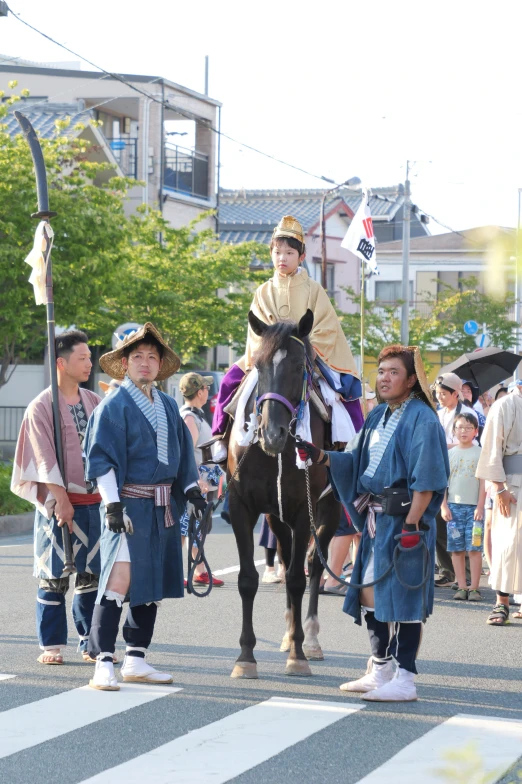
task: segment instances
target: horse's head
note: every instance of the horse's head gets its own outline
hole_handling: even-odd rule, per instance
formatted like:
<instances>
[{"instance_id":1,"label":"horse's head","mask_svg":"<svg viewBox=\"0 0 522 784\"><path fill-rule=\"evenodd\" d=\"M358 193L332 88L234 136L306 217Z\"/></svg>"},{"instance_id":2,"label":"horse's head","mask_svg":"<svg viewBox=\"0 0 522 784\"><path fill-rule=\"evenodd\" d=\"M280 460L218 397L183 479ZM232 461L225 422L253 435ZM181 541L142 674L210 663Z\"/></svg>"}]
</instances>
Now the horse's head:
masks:
<instances>
[{"instance_id":1,"label":"horse's head","mask_svg":"<svg viewBox=\"0 0 522 784\"><path fill-rule=\"evenodd\" d=\"M268 454L274 456L282 452L285 446L291 421L295 418L303 395L303 385L306 375L306 359L310 352L307 338L313 326L313 313L309 308L298 324L290 321L284 321L271 325L265 324L250 311L248 317L250 325L255 334L262 338L260 347L255 356L255 363L259 373L257 405L260 414L259 439L262 449Z\"/></svg>"}]
</instances>

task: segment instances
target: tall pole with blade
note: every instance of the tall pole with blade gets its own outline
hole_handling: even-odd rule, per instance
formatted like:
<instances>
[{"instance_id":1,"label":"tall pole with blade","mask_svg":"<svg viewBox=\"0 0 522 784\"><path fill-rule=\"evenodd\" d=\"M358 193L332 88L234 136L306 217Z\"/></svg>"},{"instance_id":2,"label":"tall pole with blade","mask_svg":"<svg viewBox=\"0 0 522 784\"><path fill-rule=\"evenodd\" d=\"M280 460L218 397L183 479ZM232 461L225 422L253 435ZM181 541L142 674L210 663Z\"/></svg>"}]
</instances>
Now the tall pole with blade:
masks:
<instances>
[{"instance_id":1,"label":"tall pole with blade","mask_svg":"<svg viewBox=\"0 0 522 784\"><path fill-rule=\"evenodd\" d=\"M45 247L43 251L46 272L45 285L46 294L45 299L47 316L48 354L51 386L54 438L57 461L65 488L67 486L64 468L64 461L62 445L55 344L55 322L51 252L52 244L52 231L50 227L50 219L58 214L49 209L49 204L46 169L41 147L33 127L28 119L22 113L15 111L15 116L29 145L35 170L38 205L38 211L30 216L44 222L43 232L45 240ZM62 526L62 532L64 556L64 574L68 574L74 571L74 563L71 538L67 523Z\"/></svg>"}]
</instances>

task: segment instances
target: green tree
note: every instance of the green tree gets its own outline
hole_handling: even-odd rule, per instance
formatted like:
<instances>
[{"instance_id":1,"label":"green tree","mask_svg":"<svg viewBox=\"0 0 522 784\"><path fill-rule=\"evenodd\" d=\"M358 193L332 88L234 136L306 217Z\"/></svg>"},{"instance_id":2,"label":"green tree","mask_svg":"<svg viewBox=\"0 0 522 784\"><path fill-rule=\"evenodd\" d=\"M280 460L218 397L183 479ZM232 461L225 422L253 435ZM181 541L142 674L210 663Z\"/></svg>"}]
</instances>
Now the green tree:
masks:
<instances>
[{"instance_id":1,"label":"green tree","mask_svg":"<svg viewBox=\"0 0 522 784\"><path fill-rule=\"evenodd\" d=\"M113 177L105 188L93 184L97 174L112 167L87 161L89 143L78 136L84 126L79 124L71 129L69 119L56 123L56 135L51 139L41 139L48 175L50 206L59 214L53 221L54 245L52 254L57 323L64 325L85 323L88 314L100 308L106 288L118 281L118 270L125 261L129 244L125 230L127 222L123 209L123 201L130 181ZM0 313L0 387L9 380L9 365L16 365L21 358L41 350L45 343L45 308L35 305L32 287L28 283L30 268L23 263L33 243L35 223L29 219L37 204L35 179L29 148L22 134L10 137L2 120L20 97L13 94L0 105L0 269L0 290L2 294ZM17 86L14 81L9 86L12 90Z\"/></svg>"},{"instance_id":2,"label":"green tree","mask_svg":"<svg viewBox=\"0 0 522 784\"><path fill-rule=\"evenodd\" d=\"M463 328L466 321L475 319L480 325L485 324L494 346L510 349L515 345L514 331L517 324L508 317L516 299L510 293L499 299L481 292L478 287L478 279L472 276L461 281L461 287L456 289L439 281L441 290L436 296L425 296L426 316L417 310L410 312L409 332L411 344L418 345L423 353L430 351L441 351L448 362L464 353L473 351L476 347L474 337L465 334ZM401 320L400 301L393 305L383 305L377 301L365 301L365 355L376 358L385 345L400 342ZM344 331L351 343L354 351L358 354L360 327L360 305L359 312L340 315ZM348 298L356 305L360 302L360 296L347 287Z\"/></svg>"}]
</instances>

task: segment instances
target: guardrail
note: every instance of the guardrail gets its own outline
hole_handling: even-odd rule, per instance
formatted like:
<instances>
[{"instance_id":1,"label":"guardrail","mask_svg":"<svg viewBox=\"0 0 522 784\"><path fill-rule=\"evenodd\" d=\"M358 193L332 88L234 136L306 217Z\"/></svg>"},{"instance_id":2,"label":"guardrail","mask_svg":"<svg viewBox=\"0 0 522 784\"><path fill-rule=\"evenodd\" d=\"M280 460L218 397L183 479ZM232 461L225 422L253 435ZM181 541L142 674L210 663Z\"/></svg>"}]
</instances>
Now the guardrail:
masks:
<instances>
[{"instance_id":1,"label":"guardrail","mask_svg":"<svg viewBox=\"0 0 522 784\"><path fill-rule=\"evenodd\" d=\"M17 406L0 406L0 442L8 443L17 441L19 431L26 408Z\"/></svg>"}]
</instances>

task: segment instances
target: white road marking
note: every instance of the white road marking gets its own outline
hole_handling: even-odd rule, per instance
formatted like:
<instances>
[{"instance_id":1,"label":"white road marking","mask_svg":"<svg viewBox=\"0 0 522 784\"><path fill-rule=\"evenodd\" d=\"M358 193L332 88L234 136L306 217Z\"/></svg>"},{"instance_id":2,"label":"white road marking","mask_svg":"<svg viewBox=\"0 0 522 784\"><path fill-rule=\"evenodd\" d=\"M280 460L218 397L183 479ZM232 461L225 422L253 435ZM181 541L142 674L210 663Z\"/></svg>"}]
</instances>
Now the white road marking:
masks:
<instances>
[{"instance_id":1,"label":"white road marking","mask_svg":"<svg viewBox=\"0 0 522 784\"><path fill-rule=\"evenodd\" d=\"M476 756L482 758L483 773L487 775L480 781L491 783L498 781L509 768L522 754L522 721L464 714L458 714L434 728L417 740L411 743L384 764L359 781L358 784L420 784L439 784L446 779L441 775L440 770L448 765L447 753L463 751L463 747L473 744Z\"/></svg>"},{"instance_id":2,"label":"white road marking","mask_svg":"<svg viewBox=\"0 0 522 784\"><path fill-rule=\"evenodd\" d=\"M187 734L136 758L87 779L82 784L113 784L118 781L127 784L184 784L199 784L203 781L213 784L221 784L230 780L341 719L360 710L363 706L348 706L344 703L274 697L268 700L233 714Z\"/></svg>"},{"instance_id":3,"label":"white road marking","mask_svg":"<svg viewBox=\"0 0 522 784\"><path fill-rule=\"evenodd\" d=\"M0 674L0 680L5 680L12 679L17 677L17 675L9 674Z\"/></svg>"},{"instance_id":4,"label":"white road marking","mask_svg":"<svg viewBox=\"0 0 522 784\"><path fill-rule=\"evenodd\" d=\"M224 569L213 571L212 574L219 576L228 574L236 572L239 572L240 568L239 564L234 566L228 567ZM260 565L265 564L265 559L261 559L253 562L256 567Z\"/></svg>"},{"instance_id":5,"label":"white road marking","mask_svg":"<svg viewBox=\"0 0 522 784\"><path fill-rule=\"evenodd\" d=\"M165 686L150 686L138 684L120 684L121 688L119 692L98 691L86 686L14 708L0 713L0 758L6 757L90 724L131 709L182 690L178 688Z\"/></svg>"}]
</instances>

